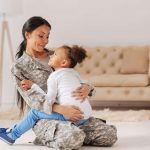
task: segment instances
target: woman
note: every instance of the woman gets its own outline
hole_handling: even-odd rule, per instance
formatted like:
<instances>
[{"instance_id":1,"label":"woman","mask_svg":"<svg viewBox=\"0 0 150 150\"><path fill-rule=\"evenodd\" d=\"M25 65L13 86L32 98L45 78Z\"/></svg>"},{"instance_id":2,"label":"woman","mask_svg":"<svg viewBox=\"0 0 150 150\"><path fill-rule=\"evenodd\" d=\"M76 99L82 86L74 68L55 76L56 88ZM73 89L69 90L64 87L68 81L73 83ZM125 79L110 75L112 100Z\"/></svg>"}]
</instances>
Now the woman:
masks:
<instances>
[{"instance_id":1,"label":"woman","mask_svg":"<svg viewBox=\"0 0 150 150\"><path fill-rule=\"evenodd\" d=\"M22 30L22 34L24 39L20 46L17 54L17 58L16 62L12 68L12 72L16 86L18 91L21 96L19 99L18 103L20 104L22 111L25 103L31 108L37 109L41 111L45 111L44 108L45 98L43 94L39 93L33 89L26 90L30 84L35 83L43 90L47 92L46 85L48 77L52 71L52 69L48 67L48 63L49 57L53 52L45 49L45 47L48 42L50 32L51 28L50 24L44 19L40 17L32 17L27 20L24 25ZM79 127L74 126L69 122L64 123L64 122L53 120L41 120L35 125L33 129L37 137L34 143L37 144L46 145L53 148L58 149L75 149L79 148L83 143L83 139L85 144L89 145L104 146L111 146L115 143L117 139L116 132L116 128L113 126L106 125L102 120L94 118L90 118L90 120L86 124ZM62 114L64 117L68 118L73 121L77 121L82 119L83 115L79 108L75 106L62 106L57 104L53 104L52 111ZM91 91L91 87L84 83L83 85L73 92L72 96L75 96L78 100L82 100L86 98Z\"/></svg>"}]
</instances>

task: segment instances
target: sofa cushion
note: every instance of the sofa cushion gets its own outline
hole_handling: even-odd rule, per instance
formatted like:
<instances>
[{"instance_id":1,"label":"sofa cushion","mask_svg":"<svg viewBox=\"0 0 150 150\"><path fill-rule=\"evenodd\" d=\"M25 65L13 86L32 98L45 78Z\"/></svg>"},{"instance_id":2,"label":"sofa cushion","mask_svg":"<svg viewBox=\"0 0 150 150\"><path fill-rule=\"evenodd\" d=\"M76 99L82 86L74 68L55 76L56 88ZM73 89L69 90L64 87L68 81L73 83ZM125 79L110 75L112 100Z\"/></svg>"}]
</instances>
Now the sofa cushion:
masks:
<instances>
[{"instance_id":1,"label":"sofa cushion","mask_svg":"<svg viewBox=\"0 0 150 150\"><path fill-rule=\"evenodd\" d=\"M139 104L145 105L146 107L144 107L145 109L147 106L148 102L150 102L150 94L149 89L150 91L150 86L146 86L148 87L105 87L101 88L99 87L95 87L96 92L95 96L91 97L91 102L97 104L99 103L96 102L101 102L100 104L102 104L106 106L104 107L115 106L120 106L117 104L121 104L123 106L130 106L130 104L135 106L139 106L134 104L138 103L137 102L137 101L141 102ZM123 101L125 101L126 102L122 104ZM145 103L146 100L147 102Z\"/></svg>"},{"instance_id":2,"label":"sofa cushion","mask_svg":"<svg viewBox=\"0 0 150 150\"><path fill-rule=\"evenodd\" d=\"M120 73L127 74L138 74L147 73L148 71L148 60L149 62L148 52L149 52L147 47L143 48L144 47L137 47L133 46L135 47L128 47L124 48L123 53L123 59L120 71Z\"/></svg>"},{"instance_id":3,"label":"sofa cushion","mask_svg":"<svg viewBox=\"0 0 150 150\"><path fill-rule=\"evenodd\" d=\"M139 74L127 75L111 74L107 74L103 75L89 77L86 77L86 78L89 82L95 86L100 87L144 87L148 85L149 83L148 75L144 74Z\"/></svg>"}]
</instances>

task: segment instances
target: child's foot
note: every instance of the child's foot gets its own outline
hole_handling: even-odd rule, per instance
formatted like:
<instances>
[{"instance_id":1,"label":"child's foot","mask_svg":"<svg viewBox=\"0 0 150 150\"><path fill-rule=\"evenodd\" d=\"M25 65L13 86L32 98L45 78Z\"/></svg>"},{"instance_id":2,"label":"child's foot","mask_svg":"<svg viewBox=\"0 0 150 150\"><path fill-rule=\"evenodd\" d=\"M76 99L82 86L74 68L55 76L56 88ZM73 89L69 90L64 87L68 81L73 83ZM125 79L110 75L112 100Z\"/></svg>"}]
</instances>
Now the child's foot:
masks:
<instances>
[{"instance_id":1,"label":"child's foot","mask_svg":"<svg viewBox=\"0 0 150 150\"><path fill-rule=\"evenodd\" d=\"M7 135L10 133L7 133L7 128L0 128L0 139L4 141L6 143L10 145L14 144L15 142L16 141L12 139Z\"/></svg>"},{"instance_id":2,"label":"child's foot","mask_svg":"<svg viewBox=\"0 0 150 150\"><path fill-rule=\"evenodd\" d=\"M6 132L8 128L0 128L0 133L2 133Z\"/></svg>"}]
</instances>

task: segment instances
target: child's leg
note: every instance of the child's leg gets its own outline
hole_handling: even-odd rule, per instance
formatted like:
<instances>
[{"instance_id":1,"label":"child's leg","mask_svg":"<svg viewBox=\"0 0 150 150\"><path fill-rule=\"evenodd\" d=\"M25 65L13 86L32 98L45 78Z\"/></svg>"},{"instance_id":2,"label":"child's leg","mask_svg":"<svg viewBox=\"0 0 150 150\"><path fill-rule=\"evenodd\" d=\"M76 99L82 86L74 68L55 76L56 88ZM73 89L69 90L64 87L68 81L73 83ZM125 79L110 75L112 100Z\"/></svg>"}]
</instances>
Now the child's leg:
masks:
<instances>
[{"instance_id":1,"label":"child's leg","mask_svg":"<svg viewBox=\"0 0 150 150\"><path fill-rule=\"evenodd\" d=\"M43 112L37 111L39 110L32 109L20 122L12 127L9 132L5 131L8 129L1 128L0 133L0 139L1 139L7 143L9 144L13 144L17 138L18 138L24 133L33 127L39 119L50 119L57 120L68 121L68 119L65 119L62 115L58 113L54 113L50 114L50 115Z\"/></svg>"},{"instance_id":2,"label":"child's leg","mask_svg":"<svg viewBox=\"0 0 150 150\"><path fill-rule=\"evenodd\" d=\"M35 110L31 110L19 123L13 126L10 130L11 131L7 131L3 129L2 131L1 129L0 138L1 139L7 143L9 144L13 144L17 138L18 138L24 133L33 127L38 120L39 120L39 116L36 115L36 111Z\"/></svg>"},{"instance_id":3,"label":"child's leg","mask_svg":"<svg viewBox=\"0 0 150 150\"><path fill-rule=\"evenodd\" d=\"M11 128L11 132L10 134L12 139L15 140L18 138L24 133L32 128L36 123L39 119L39 116L36 115L36 111L38 110L31 109L27 114L22 120L19 120L21 121L12 127L14 128Z\"/></svg>"},{"instance_id":4,"label":"child's leg","mask_svg":"<svg viewBox=\"0 0 150 150\"><path fill-rule=\"evenodd\" d=\"M11 129L11 131L10 135L13 140L15 140L21 136L22 134L29 130L36 124L38 120L43 119L49 119L58 120L67 121L63 116L63 115L56 113L54 113L50 114L50 115L43 112L37 111L39 110L31 109L27 115L22 119L24 120L22 120Z\"/></svg>"}]
</instances>

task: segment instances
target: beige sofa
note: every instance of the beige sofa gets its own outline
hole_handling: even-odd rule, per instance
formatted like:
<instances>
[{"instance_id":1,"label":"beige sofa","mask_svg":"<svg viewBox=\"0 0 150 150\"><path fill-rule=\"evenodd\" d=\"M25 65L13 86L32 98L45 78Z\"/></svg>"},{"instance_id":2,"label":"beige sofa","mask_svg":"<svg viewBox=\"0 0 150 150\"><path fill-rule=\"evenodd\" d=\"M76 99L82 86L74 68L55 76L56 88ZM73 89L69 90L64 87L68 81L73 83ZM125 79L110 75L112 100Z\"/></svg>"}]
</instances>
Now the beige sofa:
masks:
<instances>
[{"instance_id":1,"label":"beige sofa","mask_svg":"<svg viewBox=\"0 0 150 150\"><path fill-rule=\"evenodd\" d=\"M115 46L113 47L85 47L87 51L88 57L84 62L76 67L76 68L80 73L82 77L86 79L95 86L96 92L95 96L91 99L94 106L122 106L139 106L150 107L150 73L149 56L150 46Z\"/></svg>"}]
</instances>

